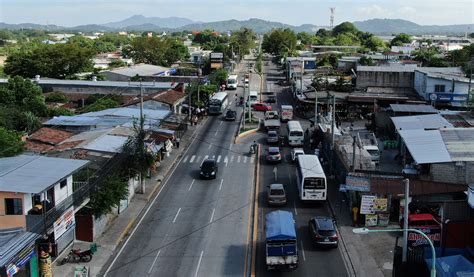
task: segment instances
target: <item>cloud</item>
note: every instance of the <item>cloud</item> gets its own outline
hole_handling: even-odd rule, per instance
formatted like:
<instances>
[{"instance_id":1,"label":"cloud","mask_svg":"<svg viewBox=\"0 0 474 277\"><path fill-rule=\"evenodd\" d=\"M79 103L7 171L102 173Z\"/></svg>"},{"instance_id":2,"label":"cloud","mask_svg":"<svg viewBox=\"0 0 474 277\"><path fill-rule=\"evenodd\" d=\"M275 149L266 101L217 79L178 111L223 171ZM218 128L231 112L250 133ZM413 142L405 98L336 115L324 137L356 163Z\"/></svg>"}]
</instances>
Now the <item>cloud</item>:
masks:
<instances>
[{"instance_id":1,"label":"cloud","mask_svg":"<svg viewBox=\"0 0 474 277\"><path fill-rule=\"evenodd\" d=\"M362 7L357 8L356 11L359 17L366 18L387 18L392 16L393 14L391 11L380 6L379 5L373 4L373 5Z\"/></svg>"},{"instance_id":2,"label":"cloud","mask_svg":"<svg viewBox=\"0 0 474 277\"><path fill-rule=\"evenodd\" d=\"M403 6L398 9L398 13L404 17L407 18L414 18L417 12L417 11L414 7L408 6Z\"/></svg>"}]
</instances>

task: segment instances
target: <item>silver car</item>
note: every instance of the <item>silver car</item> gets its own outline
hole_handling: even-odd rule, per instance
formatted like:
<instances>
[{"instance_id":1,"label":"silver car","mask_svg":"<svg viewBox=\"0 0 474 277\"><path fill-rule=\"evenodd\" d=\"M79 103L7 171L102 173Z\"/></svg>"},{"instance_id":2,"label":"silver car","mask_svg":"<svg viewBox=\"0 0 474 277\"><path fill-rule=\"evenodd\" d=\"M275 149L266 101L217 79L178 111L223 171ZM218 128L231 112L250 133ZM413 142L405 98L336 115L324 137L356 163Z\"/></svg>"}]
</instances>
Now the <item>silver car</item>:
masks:
<instances>
[{"instance_id":1,"label":"silver car","mask_svg":"<svg viewBox=\"0 0 474 277\"><path fill-rule=\"evenodd\" d=\"M278 143L279 141L279 135L277 131L271 130L269 132L268 130L267 137L267 143Z\"/></svg>"},{"instance_id":2,"label":"silver car","mask_svg":"<svg viewBox=\"0 0 474 277\"><path fill-rule=\"evenodd\" d=\"M280 206L286 205L287 200L286 197L286 193L283 184L272 184L268 186L267 199L268 205L275 205L273 206L282 205Z\"/></svg>"}]
</instances>

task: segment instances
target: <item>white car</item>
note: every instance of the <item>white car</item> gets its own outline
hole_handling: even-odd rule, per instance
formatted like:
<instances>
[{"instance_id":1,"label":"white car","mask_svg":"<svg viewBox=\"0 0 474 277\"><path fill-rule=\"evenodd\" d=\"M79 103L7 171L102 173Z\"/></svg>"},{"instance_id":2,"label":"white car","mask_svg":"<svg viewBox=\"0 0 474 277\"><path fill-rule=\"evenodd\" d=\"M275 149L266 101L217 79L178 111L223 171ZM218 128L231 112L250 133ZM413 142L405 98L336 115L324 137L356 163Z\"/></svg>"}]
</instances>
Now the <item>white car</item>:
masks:
<instances>
[{"instance_id":1,"label":"white car","mask_svg":"<svg viewBox=\"0 0 474 277\"><path fill-rule=\"evenodd\" d=\"M297 159L298 155L305 154L304 150L301 148L293 148L291 151L291 157L293 162L295 162Z\"/></svg>"}]
</instances>

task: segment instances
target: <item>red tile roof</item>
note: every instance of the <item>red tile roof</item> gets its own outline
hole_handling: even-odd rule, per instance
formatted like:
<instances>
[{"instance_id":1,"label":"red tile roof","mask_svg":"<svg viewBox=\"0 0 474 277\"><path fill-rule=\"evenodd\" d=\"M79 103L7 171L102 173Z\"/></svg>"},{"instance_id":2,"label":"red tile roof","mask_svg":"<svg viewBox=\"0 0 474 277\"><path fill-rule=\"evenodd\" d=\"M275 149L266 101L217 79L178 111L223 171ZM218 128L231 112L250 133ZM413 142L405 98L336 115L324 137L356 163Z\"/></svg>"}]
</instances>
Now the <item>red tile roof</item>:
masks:
<instances>
[{"instance_id":1,"label":"red tile roof","mask_svg":"<svg viewBox=\"0 0 474 277\"><path fill-rule=\"evenodd\" d=\"M29 141L34 141L42 143L50 144L51 145L55 145L73 136L74 135L73 133L61 130L53 129L54 128L43 127L31 135L29 137Z\"/></svg>"}]
</instances>

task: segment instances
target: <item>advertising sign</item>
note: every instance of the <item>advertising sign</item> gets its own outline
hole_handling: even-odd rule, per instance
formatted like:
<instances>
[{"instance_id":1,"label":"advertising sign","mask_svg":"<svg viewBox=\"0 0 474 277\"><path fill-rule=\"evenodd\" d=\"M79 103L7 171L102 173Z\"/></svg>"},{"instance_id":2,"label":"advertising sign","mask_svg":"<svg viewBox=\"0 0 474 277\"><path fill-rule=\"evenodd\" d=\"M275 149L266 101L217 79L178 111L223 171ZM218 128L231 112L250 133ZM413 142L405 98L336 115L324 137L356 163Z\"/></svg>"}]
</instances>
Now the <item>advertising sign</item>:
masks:
<instances>
[{"instance_id":1,"label":"advertising sign","mask_svg":"<svg viewBox=\"0 0 474 277\"><path fill-rule=\"evenodd\" d=\"M382 226L383 227L388 226L389 222L389 214L387 213L380 213L382 214L378 214L378 226Z\"/></svg>"},{"instance_id":2,"label":"advertising sign","mask_svg":"<svg viewBox=\"0 0 474 277\"><path fill-rule=\"evenodd\" d=\"M370 195L363 195L362 198L361 203L360 214L375 214L374 203L374 199L377 197Z\"/></svg>"},{"instance_id":3,"label":"advertising sign","mask_svg":"<svg viewBox=\"0 0 474 277\"><path fill-rule=\"evenodd\" d=\"M365 217L365 225L366 227L370 227L377 226L377 215L373 214L375 215L367 214Z\"/></svg>"},{"instance_id":4,"label":"advertising sign","mask_svg":"<svg viewBox=\"0 0 474 277\"><path fill-rule=\"evenodd\" d=\"M421 231L427 235L431 240L436 248L440 246L441 236L441 227L435 226L427 226L425 227L420 227L414 228ZM420 234L415 232L409 232L408 235L408 245L413 247L422 246L429 246L429 244L427 240ZM415 227L411 227L409 228L413 228Z\"/></svg>"},{"instance_id":5,"label":"advertising sign","mask_svg":"<svg viewBox=\"0 0 474 277\"><path fill-rule=\"evenodd\" d=\"M347 190L360 191L366 192L370 191L370 179L366 177L361 177L357 176L347 175L346 178L346 186L345 186Z\"/></svg>"},{"instance_id":6,"label":"advertising sign","mask_svg":"<svg viewBox=\"0 0 474 277\"><path fill-rule=\"evenodd\" d=\"M74 209L75 208L71 207L65 211L54 223L53 225L54 231L54 239L56 240L64 234L67 230L75 225Z\"/></svg>"},{"instance_id":7,"label":"advertising sign","mask_svg":"<svg viewBox=\"0 0 474 277\"><path fill-rule=\"evenodd\" d=\"M386 212L387 210L387 205L388 201L387 198L377 198L375 199L374 200L374 210L377 212Z\"/></svg>"}]
</instances>

